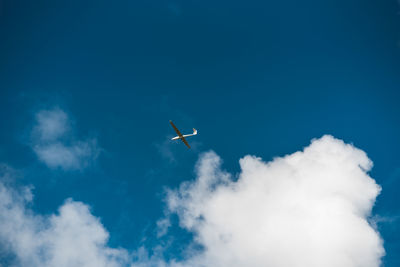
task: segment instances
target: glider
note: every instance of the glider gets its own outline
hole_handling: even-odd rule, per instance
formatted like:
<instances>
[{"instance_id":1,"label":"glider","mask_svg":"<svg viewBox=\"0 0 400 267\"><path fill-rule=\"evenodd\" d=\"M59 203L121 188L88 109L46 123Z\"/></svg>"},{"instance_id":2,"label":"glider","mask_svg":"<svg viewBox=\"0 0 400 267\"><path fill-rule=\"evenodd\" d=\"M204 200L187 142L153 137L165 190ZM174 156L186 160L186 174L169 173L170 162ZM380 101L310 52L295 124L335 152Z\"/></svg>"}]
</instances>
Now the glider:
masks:
<instances>
[{"instance_id":1,"label":"glider","mask_svg":"<svg viewBox=\"0 0 400 267\"><path fill-rule=\"evenodd\" d=\"M193 128L193 132L192 134L182 135L175 125L174 125L172 121L170 119L170 123L171 125L174 129L178 135L178 136L172 138L171 140L175 140L179 139L182 140L185 145L189 148L190 148L190 146L187 142L185 138L186 137L197 135L197 130Z\"/></svg>"}]
</instances>

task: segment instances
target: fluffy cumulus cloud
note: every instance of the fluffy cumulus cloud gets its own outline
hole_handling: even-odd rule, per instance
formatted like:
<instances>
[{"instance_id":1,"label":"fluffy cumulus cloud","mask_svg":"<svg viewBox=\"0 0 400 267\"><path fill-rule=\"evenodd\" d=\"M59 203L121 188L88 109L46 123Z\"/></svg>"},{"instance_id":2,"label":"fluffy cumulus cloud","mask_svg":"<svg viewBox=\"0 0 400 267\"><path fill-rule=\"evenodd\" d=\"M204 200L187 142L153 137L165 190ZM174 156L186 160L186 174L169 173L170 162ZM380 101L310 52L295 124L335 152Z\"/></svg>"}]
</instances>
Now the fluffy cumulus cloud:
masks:
<instances>
[{"instance_id":1,"label":"fluffy cumulus cloud","mask_svg":"<svg viewBox=\"0 0 400 267\"><path fill-rule=\"evenodd\" d=\"M50 110L42 110L36 114L36 124L33 129L32 133L33 139L33 149L39 159L49 167L54 169L59 168L66 170L78 170L85 167L96 159L100 150L95 139L81 140L76 140L73 135L71 129L71 124L68 116L65 112L58 108Z\"/></svg>"},{"instance_id":2,"label":"fluffy cumulus cloud","mask_svg":"<svg viewBox=\"0 0 400 267\"><path fill-rule=\"evenodd\" d=\"M75 266L94 267L108 267L127 266L129 261L129 255L125 250L107 247L107 242L109 235L99 220L91 214L89 207L83 203L74 201L69 199L59 208L58 213L47 216L36 215L28 207L32 200L31 188L23 188L15 189L6 182L8 174L3 172L0 184L0 240L3 262L7 261L5 266L37 266L50 267L54 266L65 267Z\"/></svg>"},{"instance_id":3,"label":"fluffy cumulus cloud","mask_svg":"<svg viewBox=\"0 0 400 267\"><path fill-rule=\"evenodd\" d=\"M196 166L197 179L182 184L178 189L169 191L166 198L169 215L177 214L180 227L194 234L193 243L186 248L185 258L165 260L161 243L150 252L143 247L131 252L107 246L108 233L98 218L92 215L88 206L80 202L66 200L57 213L47 216L35 214L29 207L33 196L29 188L16 188L9 183L5 174L0 177L0 253L10 255L7 265L28 266L100 266L215 267L257 267L264 266L277 267L296 266L357 267L378 267L384 254L383 242L379 234L369 222L371 211L380 188L368 174L373 164L364 152L329 135L315 140L302 151L266 162L254 156L246 156L240 160L241 173L234 177L221 169L221 159L213 152L203 153ZM158 237L166 234L171 223L168 218L160 219ZM55 131L48 137L54 140L59 133Z\"/></svg>"},{"instance_id":4,"label":"fluffy cumulus cloud","mask_svg":"<svg viewBox=\"0 0 400 267\"><path fill-rule=\"evenodd\" d=\"M197 166L197 180L183 183L178 190L169 192L168 205L170 212L179 214L180 226L194 233L195 241L204 248L187 259L182 266L229 266L238 267L265 266L280 267L287 266L378 267L384 253L383 242L378 232L369 224L368 219L380 188L368 174L372 163L363 151L330 136L326 136L314 141L302 151L266 162L254 156L246 156L240 160L241 172L237 181L233 181L230 175L220 169L221 160L214 152L204 153Z\"/></svg>"}]
</instances>

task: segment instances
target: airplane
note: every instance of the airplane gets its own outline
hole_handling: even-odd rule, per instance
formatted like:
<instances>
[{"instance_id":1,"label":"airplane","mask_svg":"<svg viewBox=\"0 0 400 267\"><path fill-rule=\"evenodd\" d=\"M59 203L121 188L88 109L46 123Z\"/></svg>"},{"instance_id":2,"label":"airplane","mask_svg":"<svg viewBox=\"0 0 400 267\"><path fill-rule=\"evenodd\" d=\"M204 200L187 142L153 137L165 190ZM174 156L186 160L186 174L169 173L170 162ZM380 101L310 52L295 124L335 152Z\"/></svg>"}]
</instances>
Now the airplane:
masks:
<instances>
[{"instance_id":1,"label":"airplane","mask_svg":"<svg viewBox=\"0 0 400 267\"><path fill-rule=\"evenodd\" d=\"M187 142L185 138L186 137L197 135L197 130L193 128L193 133L191 134L182 135L175 125L174 125L172 121L170 119L170 123L171 125L174 129L178 135L178 136L172 138L171 140L175 140L179 139L183 141L183 142L189 149L191 148L189 144Z\"/></svg>"}]
</instances>

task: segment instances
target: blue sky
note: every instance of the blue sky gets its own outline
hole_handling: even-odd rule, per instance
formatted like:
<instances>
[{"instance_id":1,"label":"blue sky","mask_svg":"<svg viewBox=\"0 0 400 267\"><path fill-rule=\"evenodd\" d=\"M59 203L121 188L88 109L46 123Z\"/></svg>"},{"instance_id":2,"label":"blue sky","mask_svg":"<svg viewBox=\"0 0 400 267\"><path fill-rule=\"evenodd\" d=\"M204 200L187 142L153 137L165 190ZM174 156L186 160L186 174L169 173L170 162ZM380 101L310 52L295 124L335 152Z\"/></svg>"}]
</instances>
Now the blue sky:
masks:
<instances>
[{"instance_id":1,"label":"blue sky","mask_svg":"<svg viewBox=\"0 0 400 267\"><path fill-rule=\"evenodd\" d=\"M44 216L56 213L67 199L85 203L109 234L108 246L134 251L141 247L152 248L162 245L164 260L185 258L185 249L193 244L193 232L180 226L183 217L171 215L171 226L166 236L157 237L157 223L168 214L168 190L178 188L183 182L196 180L195 166L202 153L212 150L223 160L222 169L232 174L232 180L237 180L241 171L238 160L247 155L254 155L266 161L302 150L313 139L329 134L366 152L374 164L369 174L382 188L372 211L387 252L382 261L384 266L399 266L400 260L399 200L397 189L400 184L400 118L400 91L399 4L395 1L322 1L249 2L229 1L72 1L60 2L0 1L0 162L17 171L15 186L32 186L33 202L28 206L34 213ZM186 134L193 127L199 130L199 135L189 140L194 149L188 150L181 144L167 141L175 134L169 124L170 118ZM55 115L54 121L68 128L49 139L39 130L41 113L46 119ZM53 164L43 158L43 154L56 147L49 157L53 160L60 153L70 153L76 162L65 165L65 158ZM11 257L7 254L0 262L8 262Z\"/></svg>"}]
</instances>

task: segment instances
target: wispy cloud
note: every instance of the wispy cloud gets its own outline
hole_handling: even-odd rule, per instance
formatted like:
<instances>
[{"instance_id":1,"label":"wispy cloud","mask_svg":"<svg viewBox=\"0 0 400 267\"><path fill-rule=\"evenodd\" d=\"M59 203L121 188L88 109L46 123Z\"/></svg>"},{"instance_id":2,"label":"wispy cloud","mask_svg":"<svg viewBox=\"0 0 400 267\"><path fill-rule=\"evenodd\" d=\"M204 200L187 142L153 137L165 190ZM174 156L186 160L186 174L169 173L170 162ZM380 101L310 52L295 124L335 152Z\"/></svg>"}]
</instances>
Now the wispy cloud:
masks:
<instances>
[{"instance_id":1,"label":"wispy cloud","mask_svg":"<svg viewBox=\"0 0 400 267\"><path fill-rule=\"evenodd\" d=\"M172 149L172 145L171 139L172 135L167 137L166 137L163 142L159 143L155 143L155 146L158 151L163 158L169 161L169 163L174 163L176 162L176 158L174 153Z\"/></svg>"},{"instance_id":2,"label":"wispy cloud","mask_svg":"<svg viewBox=\"0 0 400 267\"><path fill-rule=\"evenodd\" d=\"M159 238L163 236L167 233L169 228L171 225L170 218L166 217L157 221L157 237Z\"/></svg>"},{"instance_id":3,"label":"wispy cloud","mask_svg":"<svg viewBox=\"0 0 400 267\"><path fill-rule=\"evenodd\" d=\"M76 140L76 139L71 128L71 123L67 114L59 108L55 108L50 110L43 110L38 112L35 117L36 119L36 123L32 131L32 135L33 143L32 147L38 158L50 168L54 169L59 168L66 170L80 170L87 166L96 159L100 151L96 139Z\"/></svg>"}]
</instances>

